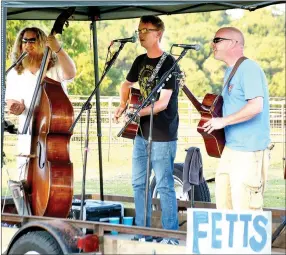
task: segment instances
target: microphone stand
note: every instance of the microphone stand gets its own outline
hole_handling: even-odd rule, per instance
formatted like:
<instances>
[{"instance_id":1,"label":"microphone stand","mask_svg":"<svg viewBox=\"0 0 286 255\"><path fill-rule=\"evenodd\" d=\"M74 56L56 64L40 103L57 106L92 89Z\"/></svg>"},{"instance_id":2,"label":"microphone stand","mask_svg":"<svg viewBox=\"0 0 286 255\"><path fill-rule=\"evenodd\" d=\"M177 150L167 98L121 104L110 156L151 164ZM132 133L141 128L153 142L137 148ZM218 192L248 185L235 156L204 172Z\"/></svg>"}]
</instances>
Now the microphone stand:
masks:
<instances>
[{"instance_id":1,"label":"microphone stand","mask_svg":"<svg viewBox=\"0 0 286 255\"><path fill-rule=\"evenodd\" d=\"M85 138L85 151L84 158L83 173L82 192L81 198L80 217L81 221L83 218L83 208L85 196L85 181L86 175L87 157L89 142L89 126L90 110L92 106L90 102L92 98L95 94L99 86L115 61L117 58L120 52L123 48L126 42L121 42L120 46L116 53L112 56L111 60L107 62L107 66L101 78L97 84L96 85L93 91L82 107L80 112L75 120L71 126L68 132L72 132L76 124L85 110L87 110L87 124Z\"/></svg>"},{"instance_id":2,"label":"microphone stand","mask_svg":"<svg viewBox=\"0 0 286 255\"><path fill-rule=\"evenodd\" d=\"M85 138L85 142L84 159L83 171L82 182L82 188L81 199L81 203L80 218L78 219L83 220L83 208L85 196L85 191L86 175L87 157L88 152L89 138L89 132L90 114L90 110L92 107L91 103L90 103L85 107L89 107L87 109L87 120Z\"/></svg>"},{"instance_id":3,"label":"microphone stand","mask_svg":"<svg viewBox=\"0 0 286 255\"><path fill-rule=\"evenodd\" d=\"M7 75L11 70L13 68L17 65L17 62L13 63L6 71L5 74Z\"/></svg>"},{"instance_id":4,"label":"microphone stand","mask_svg":"<svg viewBox=\"0 0 286 255\"><path fill-rule=\"evenodd\" d=\"M25 182L21 181L14 181L10 179L10 176L8 182L8 187L12 194L12 197L18 213L20 215L31 215L31 211L30 206L27 195L25 186ZM11 122L4 119L4 131L6 131L10 133L11 134L18 134L18 129ZM6 70L5 75L5 76L17 65L29 54L27 52L23 52L17 60ZM6 156L4 151L2 151L2 156L3 160ZM3 163L4 159L1 163L1 166L3 166ZM9 176L9 171L8 174Z\"/></svg>"},{"instance_id":5,"label":"microphone stand","mask_svg":"<svg viewBox=\"0 0 286 255\"><path fill-rule=\"evenodd\" d=\"M93 96L95 95L96 91L106 75L113 64L117 58L120 52L123 48L126 42L122 42L118 50L113 56L111 60L107 62L108 64L101 78L97 84L96 85L93 91L82 107L80 112L68 131L72 132L75 126L82 114L84 110L88 110L89 106L89 104Z\"/></svg>"},{"instance_id":6,"label":"microphone stand","mask_svg":"<svg viewBox=\"0 0 286 255\"><path fill-rule=\"evenodd\" d=\"M4 131L8 131L11 134L16 134L18 133L18 129L14 127L16 126L9 121L4 120ZM23 52L17 60L6 70L5 75L6 77L8 73L17 65L29 54L27 52Z\"/></svg>"},{"instance_id":7,"label":"microphone stand","mask_svg":"<svg viewBox=\"0 0 286 255\"><path fill-rule=\"evenodd\" d=\"M155 97L155 93L156 93L160 92L163 87L166 86L164 82L168 79L170 79L172 75L171 73L174 69L179 61L183 58L189 49L185 48L184 49L176 61L175 61L173 65L162 77L160 81L156 85L148 96L142 103L142 105L138 107L138 108L126 123L125 125L120 131L117 136L121 136L124 131L129 124L134 120L136 116L140 116L138 114L140 110L146 106L150 101L151 105L150 124L150 127L148 140L147 155L147 170L145 184L146 182L145 191L144 212L144 227L146 227L147 221L147 210L149 194L149 182L151 167L151 152L152 140L153 118L154 103Z\"/></svg>"},{"instance_id":8,"label":"microphone stand","mask_svg":"<svg viewBox=\"0 0 286 255\"><path fill-rule=\"evenodd\" d=\"M14 127L16 126L9 121L6 121L4 118L4 131L6 131L10 133L11 134L16 134L18 133L18 129ZM18 64L26 57L28 53L27 52L23 52L20 57L19 57L17 61L16 61L6 70L5 75L6 77L7 75L12 69L13 68Z\"/></svg>"},{"instance_id":9,"label":"microphone stand","mask_svg":"<svg viewBox=\"0 0 286 255\"><path fill-rule=\"evenodd\" d=\"M9 121L6 121L4 118L4 131L6 131L10 133L11 134L16 134L18 133L18 129L14 127L16 126ZM7 75L17 64L18 64L26 57L28 53L27 52L23 52L17 60L6 70L5 75L5 80ZM4 159L5 155L4 150L2 153ZM3 166L2 162L1 165L2 166Z\"/></svg>"},{"instance_id":10,"label":"microphone stand","mask_svg":"<svg viewBox=\"0 0 286 255\"><path fill-rule=\"evenodd\" d=\"M17 60L6 70L5 75L7 75L10 71L12 68L13 68L23 60L28 54L27 52L23 52Z\"/></svg>"},{"instance_id":11,"label":"microphone stand","mask_svg":"<svg viewBox=\"0 0 286 255\"><path fill-rule=\"evenodd\" d=\"M150 123L149 134L148 138L147 155L147 170L145 182L145 191L144 210L144 227L148 226L147 225L147 208L149 200L149 184L151 167L152 163L151 162L152 141L153 122L154 110L155 94L154 94L151 99L151 104Z\"/></svg>"}]
</instances>

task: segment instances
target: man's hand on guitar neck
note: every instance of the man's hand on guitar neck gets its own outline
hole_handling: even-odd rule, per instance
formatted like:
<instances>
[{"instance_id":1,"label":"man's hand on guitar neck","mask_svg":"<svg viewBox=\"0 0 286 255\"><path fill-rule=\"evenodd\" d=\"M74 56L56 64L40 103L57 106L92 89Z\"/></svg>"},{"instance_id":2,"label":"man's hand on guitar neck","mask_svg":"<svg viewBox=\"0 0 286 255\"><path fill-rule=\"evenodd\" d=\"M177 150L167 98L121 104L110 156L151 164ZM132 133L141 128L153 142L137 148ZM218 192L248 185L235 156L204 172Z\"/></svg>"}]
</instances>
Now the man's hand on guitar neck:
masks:
<instances>
[{"instance_id":1,"label":"man's hand on guitar neck","mask_svg":"<svg viewBox=\"0 0 286 255\"><path fill-rule=\"evenodd\" d=\"M209 135L213 130L216 130L224 128L226 125L225 119L223 118L213 118L211 119L205 123L204 124L203 126L205 133L206 131Z\"/></svg>"}]
</instances>

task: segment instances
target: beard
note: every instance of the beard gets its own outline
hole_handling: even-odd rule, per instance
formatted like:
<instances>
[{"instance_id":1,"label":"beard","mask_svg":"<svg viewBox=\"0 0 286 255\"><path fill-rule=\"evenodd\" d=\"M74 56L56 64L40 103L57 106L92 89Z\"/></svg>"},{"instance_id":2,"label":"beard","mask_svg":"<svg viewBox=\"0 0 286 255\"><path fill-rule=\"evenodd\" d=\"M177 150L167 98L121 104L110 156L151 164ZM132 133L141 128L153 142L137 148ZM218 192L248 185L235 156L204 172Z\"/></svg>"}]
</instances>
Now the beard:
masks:
<instances>
[{"instance_id":1,"label":"beard","mask_svg":"<svg viewBox=\"0 0 286 255\"><path fill-rule=\"evenodd\" d=\"M30 54L25 57L22 61L22 64L25 69L29 67L40 67L42 61L43 55L43 53L35 52L34 54Z\"/></svg>"}]
</instances>

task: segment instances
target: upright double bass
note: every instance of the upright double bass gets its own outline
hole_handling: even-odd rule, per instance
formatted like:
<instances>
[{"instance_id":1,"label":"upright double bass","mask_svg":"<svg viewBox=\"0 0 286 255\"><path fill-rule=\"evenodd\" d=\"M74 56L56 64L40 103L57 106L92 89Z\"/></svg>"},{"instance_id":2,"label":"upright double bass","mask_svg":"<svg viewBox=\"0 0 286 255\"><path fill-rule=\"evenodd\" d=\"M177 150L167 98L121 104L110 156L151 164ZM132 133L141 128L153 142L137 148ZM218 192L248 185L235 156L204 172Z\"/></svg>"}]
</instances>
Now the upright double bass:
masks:
<instances>
[{"instance_id":1,"label":"upright double bass","mask_svg":"<svg viewBox=\"0 0 286 255\"><path fill-rule=\"evenodd\" d=\"M67 217L70 210L73 194L73 166L69 156L69 143L71 134L68 129L72 126L74 116L72 104L63 90L60 83L45 76L51 53L50 47L46 47L40 69L40 73L37 82L30 109L23 130L25 135L32 119L31 157L27 169L27 183L32 213L33 215L55 217ZM62 33L63 27L67 20L74 12L75 8L69 8L60 14L56 21L50 34L54 35Z\"/></svg>"}]
</instances>

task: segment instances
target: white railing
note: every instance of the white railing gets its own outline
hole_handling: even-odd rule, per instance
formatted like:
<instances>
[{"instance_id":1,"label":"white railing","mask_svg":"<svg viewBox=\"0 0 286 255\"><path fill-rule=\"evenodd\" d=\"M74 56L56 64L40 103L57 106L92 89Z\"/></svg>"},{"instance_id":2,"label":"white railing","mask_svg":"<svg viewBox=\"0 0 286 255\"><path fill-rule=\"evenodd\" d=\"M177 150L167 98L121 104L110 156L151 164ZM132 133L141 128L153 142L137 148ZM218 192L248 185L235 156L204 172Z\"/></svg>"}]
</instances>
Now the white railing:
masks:
<instances>
[{"instance_id":1,"label":"white railing","mask_svg":"<svg viewBox=\"0 0 286 255\"><path fill-rule=\"evenodd\" d=\"M107 144L123 144L132 143L132 140L117 137L117 135L123 126L123 123L119 124L114 123L112 119L114 110L119 103L119 97L104 97L102 96L100 100L100 109L101 107L100 115L101 117L102 143ZM180 121L178 135L179 133L179 138L178 142L182 144L187 144L191 141L194 143L202 143L203 141L200 134L196 130L197 124L200 119L200 115L196 110L188 99L179 99L179 111ZM273 143L285 143L285 125L286 121L285 98L270 98L270 115L271 137ZM95 101L93 101L90 116L89 139L90 143L94 143L97 144L97 122ZM73 143L80 142L85 135L86 123L86 112L82 116L75 127L71 141ZM74 109L75 118L77 117L87 97L83 96L70 96ZM16 140L16 136L5 132L4 135L4 145L14 145ZM17 116L11 115L7 115L5 110L5 120L9 120L17 127Z\"/></svg>"}]
</instances>

